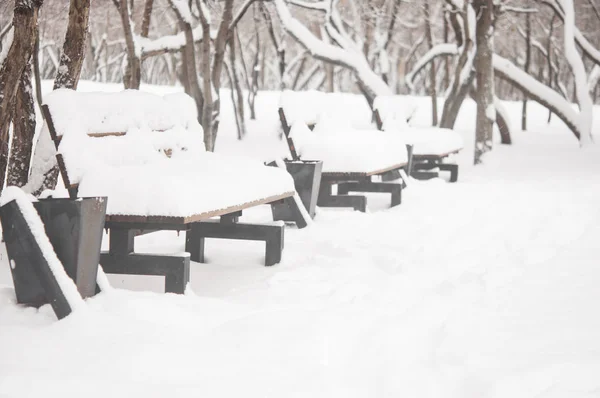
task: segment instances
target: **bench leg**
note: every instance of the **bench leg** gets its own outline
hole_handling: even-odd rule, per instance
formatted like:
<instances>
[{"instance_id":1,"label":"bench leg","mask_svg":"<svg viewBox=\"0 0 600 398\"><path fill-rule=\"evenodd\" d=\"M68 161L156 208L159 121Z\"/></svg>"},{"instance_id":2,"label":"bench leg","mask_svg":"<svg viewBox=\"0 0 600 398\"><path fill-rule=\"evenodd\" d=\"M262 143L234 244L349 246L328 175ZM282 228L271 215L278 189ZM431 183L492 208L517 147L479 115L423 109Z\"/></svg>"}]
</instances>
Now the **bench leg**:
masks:
<instances>
[{"instance_id":1,"label":"bench leg","mask_svg":"<svg viewBox=\"0 0 600 398\"><path fill-rule=\"evenodd\" d=\"M301 211L298 206L298 204L293 197L289 197L284 199L284 205L288 206L290 210L297 227L300 229L304 228L308 225L307 222L302 215Z\"/></svg>"},{"instance_id":2,"label":"bench leg","mask_svg":"<svg viewBox=\"0 0 600 398\"><path fill-rule=\"evenodd\" d=\"M351 195L343 194L344 189L341 183L338 187L338 195L332 195L332 184L324 182L322 182L318 198L317 205L321 207L335 207L339 208L348 207L353 208L355 211L366 212L366 207L367 201L365 196L359 195ZM339 190L341 185L341 193Z\"/></svg>"},{"instance_id":3,"label":"bench leg","mask_svg":"<svg viewBox=\"0 0 600 398\"><path fill-rule=\"evenodd\" d=\"M271 266L281 261L284 242L284 227L283 223L265 224L225 223L207 221L193 223L186 237L186 251L191 250L198 254L202 253L202 257L198 257L199 262L204 262L204 240L207 238L214 238L238 240L244 240L265 241L265 266ZM197 248L192 247L196 242L201 242ZM192 261L194 261L194 255L192 252Z\"/></svg>"},{"instance_id":4,"label":"bench leg","mask_svg":"<svg viewBox=\"0 0 600 398\"><path fill-rule=\"evenodd\" d=\"M199 229L198 224L194 223L186 233L185 251L190 253L190 260L195 262L199 262L201 263L205 262L204 252L205 248L205 238L201 235L201 231Z\"/></svg>"},{"instance_id":5,"label":"bench leg","mask_svg":"<svg viewBox=\"0 0 600 398\"><path fill-rule=\"evenodd\" d=\"M398 170L391 170L381 175L382 179L382 181L386 182L389 181L393 181L397 180L401 178L400 171Z\"/></svg>"},{"instance_id":6,"label":"bench leg","mask_svg":"<svg viewBox=\"0 0 600 398\"><path fill-rule=\"evenodd\" d=\"M190 278L190 260L189 256L172 256L129 253L131 254L112 254L104 251L101 255L100 262L103 268L106 273L115 274L142 275L156 275L165 277L165 292L183 294Z\"/></svg>"},{"instance_id":7,"label":"bench leg","mask_svg":"<svg viewBox=\"0 0 600 398\"><path fill-rule=\"evenodd\" d=\"M391 207L401 204L402 192L403 183L385 183L365 181L366 182L351 182L338 184L338 190L344 193L355 192L389 193L391 194Z\"/></svg>"},{"instance_id":8,"label":"bench leg","mask_svg":"<svg viewBox=\"0 0 600 398\"><path fill-rule=\"evenodd\" d=\"M265 266L272 266L281 262L284 245L284 227L279 229L274 229L269 233L269 237L266 241L265 262Z\"/></svg>"},{"instance_id":9,"label":"bench leg","mask_svg":"<svg viewBox=\"0 0 600 398\"><path fill-rule=\"evenodd\" d=\"M440 164L439 165L439 169L445 171L449 171L450 173L450 182L457 182L458 178L458 165L456 164L442 163Z\"/></svg>"}]
</instances>

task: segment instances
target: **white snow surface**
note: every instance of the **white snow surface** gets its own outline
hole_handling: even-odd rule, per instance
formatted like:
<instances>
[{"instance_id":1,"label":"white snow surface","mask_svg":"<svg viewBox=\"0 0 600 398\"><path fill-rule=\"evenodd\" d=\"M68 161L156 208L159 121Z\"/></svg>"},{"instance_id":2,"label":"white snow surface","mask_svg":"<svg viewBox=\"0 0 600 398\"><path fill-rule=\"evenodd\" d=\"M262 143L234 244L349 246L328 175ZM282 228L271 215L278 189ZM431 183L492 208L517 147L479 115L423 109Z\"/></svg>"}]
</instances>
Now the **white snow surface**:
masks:
<instances>
[{"instance_id":1,"label":"white snow surface","mask_svg":"<svg viewBox=\"0 0 600 398\"><path fill-rule=\"evenodd\" d=\"M85 308L85 304L72 279L68 276L56 254L45 232L44 225L39 216L32 203L35 198L27 194L19 188L14 186L9 186L4 189L0 198L0 207L13 201L15 201L36 241L48 265L67 301L72 311L80 310ZM18 267L16 263L13 268Z\"/></svg>"},{"instance_id":2,"label":"white snow surface","mask_svg":"<svg viewBox=\"0 0 600 398\"><path fill-rule=\"evenodd\" d=\"M182 296L161 293L163 278L107 275L115 288L87 300L87 308L57 323L49 305L37 310L16 305L4 244L0 246L0 396L17 397L59 396L64 397L190 397L294 397L361 398L365 397L590 398L600 392L600 318L596 307L600 299L600 207L600 147L581 147L558 117L547 124L547 111L533 101L528 102L528 132L515 132L512 146L495 145L482 166L472 167L475 103L467 98L458 118L456 131L464 138L465 148L457 157L461 167L459 183L448 184L439 179L424 182L412 180L401 205L389 210L389 195L368 194L368 213L319 208L313 226L302 230L287 228L283 263L264 268L264 245L254 242L207 240L206 264L191 263L191 292ZM257 147L238 144L229 94L222 94L223 114L216 150L249 155L262 151L263 137L277 137L279 93L260 92L257 97L257 120L248 122L248 136ZM154 252L181 252L186 238L173 231L136 237L136 250ZM412 97L420 105L413 119L416 125L425 126L430 122L430 98ZM260 207L244 213L244 221L271 221L269 207ZM122 86L80 82L79 90L121 90ZM521 102L502 102L513 120L520 118ZM178 88L141 86L158 93L182 91ZM597 116L593 130L598 140L600 129Z\"/></svg>"},{"instance_id":3,"label":"white snow surface","mask_svg":"<svg viewBox=\"0 0 600 398\"><path fill-rule=\"evenodd\" d=\"M323 160L323 172L373 172L390 168L407 162L406 144L400 136L392 133L375 130L349 130L330 128L319 128L320 122L312 132L304 123L296 123L292 128L290 135L294 142L297 152L301 159L308 160Z\"/></svg>"},{"instance_id":4,"label":"white snow surface","mask_svg":"<svg viewBox=\"0 0 600 398\"><path fill-rule=\"evenodd\" d=\"M79 195L84 197L95 196L108 196L107 214L114 215L163 216L185 217L241 205L268 198L290 193L295 191L293 180L287 171L272 167L266 167L262 163L225 155L219 155L208 152L195 154L190 152L169 159L156 153L158 159L147 163L127 164L106 164L102 167L90 168L83 177L79 186ZM109 144L110 140L102 139L111 149L119 146Z\"/></svg>"}]
</instances>

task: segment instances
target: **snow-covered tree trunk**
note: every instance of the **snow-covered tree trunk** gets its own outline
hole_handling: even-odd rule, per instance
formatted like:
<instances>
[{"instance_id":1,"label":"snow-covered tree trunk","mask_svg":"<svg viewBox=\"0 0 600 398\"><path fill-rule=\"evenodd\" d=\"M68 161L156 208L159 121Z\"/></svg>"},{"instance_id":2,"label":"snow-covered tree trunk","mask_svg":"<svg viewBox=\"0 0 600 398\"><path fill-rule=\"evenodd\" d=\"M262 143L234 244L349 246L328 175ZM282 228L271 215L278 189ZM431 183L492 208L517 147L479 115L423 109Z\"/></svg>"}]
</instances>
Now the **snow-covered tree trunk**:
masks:
<instances>
[{"instance_id":1,"label":"snow-covered tree trunk","mask_svg":"<svg viewBox=\"0 0 600 398\"><path fill-rule=\"evenodd\" d=\"M69 88L76 89L81 72L85 53L89 23L90 0L71 0L70 4L68 25L57 75L54 84L54 89L61 88Z\"/></svg>"},{"instance_id":2,"label":"snow-covered tree trunk","mask_svg":"<svg viewBox=\"0 0 600 398\"><path fill-rule=\"evenodd\" d=\"M13 37L4 61L0 66L0 193L4 185L4 181L8 163L9 150L8 146L9 138L9 128L14 106L14 99L17 94L18 86L24 71L31 60L34 49L38 26L38 10L42 4L42 0L33 1L27 0L16 0L13 15Z\"/></svg>"},{"instance_id":3,"label":"snow-covered tree trunk","mask_svg":"<svg viewBox=\"0 0 600 398\"><path fill-rule=\"evenodd\" d=\"M478 164L482 162L482 156L487 152L491 151L492 147L492 137L496 114L494 103L494 72L492 63L493 55L493 30L494 7L493 0L474 0L473 3L477 16L476 29L476 43L475 62L477 89L476 92L477 112L476 123L476 135L474 159L474 163Z\"/></svg>"},{"instance_id":4,"label":"snow-covered tree trunk","mask_svg":"<svg viewBox=\"0 0 600 398\"><path fill-rule=\"evenodd\" d=\"M572 70L574 76L576 96L580 109L579 121L578 122L581 134L580 139L581 146L592 142L593 103L589 94L587 76L584 64L575 44L575 13L573 0L560 0L564 13L564 39L565 55Z\"/></svg>"},{"instance_id":5,"label":"snow-covered tree trunk","mask_svg":"<svg viewBox=\"0 0 600 398\"><path fill-rule=\"evenodd\" d=\"M7 186L17 186L21 187L27 184L36 125L35 102L32 84L32 66L30 61L21 76L16 96L13 118L13 134L7 176Z\"/></svg>"}]
</instances>

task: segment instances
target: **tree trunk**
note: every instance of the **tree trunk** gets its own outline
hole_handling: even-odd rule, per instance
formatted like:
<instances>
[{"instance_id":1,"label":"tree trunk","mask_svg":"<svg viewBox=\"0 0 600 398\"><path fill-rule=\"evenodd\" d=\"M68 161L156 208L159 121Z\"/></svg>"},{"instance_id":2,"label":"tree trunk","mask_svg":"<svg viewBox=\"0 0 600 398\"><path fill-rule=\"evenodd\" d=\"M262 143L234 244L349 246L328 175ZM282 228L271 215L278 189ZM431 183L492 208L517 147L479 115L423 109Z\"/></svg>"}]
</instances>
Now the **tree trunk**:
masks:
<instances>
[{"instance_id":1,"label":"tree trunk","mask_svg":"<svg viewBox=\"0 0 600 398\"><path fill-rule=\"evenodd\" d=\"M230 53L231 83L232 98L238 126L238 139L243 139L246 134L245 116L244 107L244 98L242 89L240 84L236 60L236 51L235 40L233 39L229 41L230 47Z\"/></svg>"},{"instance_id":2,"label":"tree trunk","mask_svg":"<svg viewBox=\"0 0 600 398\"><path fill-rule=\"evenodd\" d=\"M494 73L492 61L493 55L493 0L474 0L473 4L477 15L476 32L476 46L475 61L477 88L476 94L477 106L476 131L476 137L474 159L475 164L481 163L483 155L491 150L492 146L492 136L496 113L494 105Z\"/></svg>"},{"instance_id":3,"label":"tree trunk","mask_svg":"<svg viewBox=\"0 0 600 398\"><path fill-rule=\"evenodd\" d=\"M141 60L136 50L133 35L134 34L129 3L127 0L121 0L119 4L118 0L113 0L118 9L120 14L123 28L127 51L127 62L125 72L123 78L123 82L126 89L139 89L141 78Z\"/></svg>"},{"instance_id":4,"label":"tree trunk","mask_svg":"<svg viewBox=\"0 0 600 398\"><path fill-rule=\"evenodd\" d=\"M172 4L171 5L177 16L181 28L184 33L186 41L182 54L182 80L184 84L185 92L195 100L199 123L203 124L203 117L204 97L199 85L197 69L196 68L196 60L195 47L192 29L190 24L180 15L177 7ZM205 133L205 147L206 145L206 130Z\"/></svg>"},{"instance_id":5,"label":"tree trunk","mask_svg":"<svg viewBox=\"0 0 600 398\"><path fill-rule=\"evenodd\" d=\"M557 18L556 14L553 14L550 24L549 30L546 51L547 49L547 61L549 70L548 73L548 87L552 87L553 83L553 78L552 55L552 37L556 18ZM548 112L548 118L547 122L550 123L552 115L552 111L550 109Z\"/></svg>"},{"instance_id":6,"label":"tree trunk","mask_svg":"<svg viewBox=\"0 0 600 398\"><path fill-rule=\"evenodd\" d=\"M32 2L23 0L16 0L14 10L13 23L14 27L13 40L4 62L0 67L0 193L3 187L8 161L9 150L8 146L9 136L9 129L14 101L22 74L30 61L35 47L35 40L37 36L38 22L38 10L42 3L41 0Z\"/></svg>"},{"instance_id":7,"label":"tree trunk","mask_svg":"<svg viewBox=\"0 0 600 398\"><path fill-rule=\"evenodd\" d=\"M260 55L261 49L260 42L260 38L256 13L255 14L255 26L256 52L253 60L251 74L251 81L249 86L248 103L250 111L250 116L251 120L256 120L256 109L255 111L256 96L258 92L258 86L260 74ZM241 41L240 44L241 47Z\"/></svg>"},{"instance_id":8,"label":"tree trunk","mask_svg":"<svg viewBox=\"0 0 600 398\"><path fill-rule=\"evenodd\" d=\"M452 57L448 56L444 56L444 65L445 69L444 78L444 90L447 90L450 86L450 77L451 73L450 68L450 62ZM447 11L444 14L443 32L444 30L444 43L449 43L449 27L448 20L449 16Z\"/></svg>"},{"instance_id":9,"label":"tree trunk","mask_svg":"<svg viewBox=\"0 0 600 398\"><path fill-rule=\"evenodd\" d=\"M210 151L214 151L220 120L220 98L221 78L227 44L233 37L230 27L233 20L233 0L224 0L224 6L216 39L214 41L214 50L213 61L209 68L211 68L209 78L210 83L214 89L214 93L211 97L210 106L210 111L208 115L211 119L211 140ZM204 40L208 41L208 47L210 47L210 33L204 31L204 28L207 24L210 31L209 23L203 23L203 28ZM205 50L203 55L210 59L208 54ZM205 106L208 100L205 93Z\"/></svg>"},{"instance_id":10,"label":"tree trunk","mask_svg":"<svg viewBox=\"0 0 600 398\"><path fill-rule=\"evenodd\" d=\"M61 88L67 88L76 89L80 75L84 57L89 23L90 0L71 0L70 4L68 25L57 75L54 84L54 89Z\"/></svg>"},{"instance_id":11,"label":"tree trunk","mask_svg":"<svg viewBox=\"0 0 600 398\"><path fill-rule=\"evenodd\" d=\"M147 38L149 34L151 18L153 8L154 0L146 0L142 22L141 31L141 36Z\"/></svg>"},{"instance_id":12,"label":"tree trunk","mask_svg":"<svg viewBox=\"0 0 600 398\"><path fill-rule=\"evenodd\" d=\"M437 127L438 121L437 91L436 73L435 62L436 61L432 61L429 66L430 70L430 94L432 102L432 125ZM431 21L429 0L426 0L423 5L425 22L425 29L426 37L429 49L433 48L433 38L431 26Z\"/></svg>"},{"instance_id":13,"label":"tree trunk","mask_svg":"<svg viewBox=\"0 0 600 398\"><path fill-rule=\"evenodd\" d=\"M32 85L32 67L30 62L22 73L16 97L15 106L13 117L13 134L10 157L7 176L7 186L11 185L22 187L27 183L36 125L35 104Z\"/></svg>"},{"instance_id":14,"label":"tree trunk","mask_svg":"<svg viewBox=\"0 0 600 398\"><path fill-rule=\"evenodd\" d=\"M472 28L468 22L468 9L469 5L465 1L464 8L461 13L455 12L451 12L451 19L457 42L462 44L462 51L459 57L448 95L445 101L440 124L441 128L447 128L452 129L456 121L458 114L463 102L472 86L475 76L473 69L473 62L470 54L472 50L472 44L470 32ZM459 14L464 23L458 22Z\"/></svg>"},{"instance_id":15,"label":"tree trunk","mask_svg":"<svg viewBox=\"0 0 600 398\"><path fill-rule=\"evenodd\" d=\"M531 14L527 12L526 17L526 55L524 69L526 73L529 73L530 66L531 60ZM528 99L526 93L524 96L522 106L522 113L521 128L523 131L527 130L527 107ZM550 67L551 70L551 64Z\"/></svg>"}]
</instances>

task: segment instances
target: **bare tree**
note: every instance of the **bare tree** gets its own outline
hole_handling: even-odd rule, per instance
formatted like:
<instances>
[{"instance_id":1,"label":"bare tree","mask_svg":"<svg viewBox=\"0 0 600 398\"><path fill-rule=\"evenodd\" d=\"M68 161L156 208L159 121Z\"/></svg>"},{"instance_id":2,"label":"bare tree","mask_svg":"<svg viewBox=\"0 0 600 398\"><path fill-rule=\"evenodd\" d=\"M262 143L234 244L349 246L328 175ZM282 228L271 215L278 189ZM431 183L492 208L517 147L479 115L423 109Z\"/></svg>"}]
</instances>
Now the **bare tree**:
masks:
<instances>
[{"instance_id":1,"label":"bare tree","mask_svg":"<svg viewBox=\"0 0 600 398\"><path fill-rule=\"evenodd\" d=\"M90 0L71 0L70 4L68 24L58 71L54 84L54 89L61 88L72 88L76 90L86 50L87 36L89 22Z\"/></svg>"},{"instance_id":2,"label":"bare tree","mask_svg":"<svg viewBox=\"0 0 600 398\"><path fill-rule=\"evenodd\" d=\"M31 59L21 76L16 96L13 118L13 134L7 176L7 186L12 185L21 187L27 184L34 138L36 128L35 109L35 100L33 95L32 80L32 64Z\"/></svg>"},{"instance_id":3,"label":"bare tree","mask_svg":"<svg viewBox=\"0 0 600 398\"><path fill-rule=\"evenodd\" d=\"M492 63L493 51L493 42L494 28L493 24L494 16L494 5L493 0L473 0L473 5L477 15L476 32L476 42L475 63L477 88L476 93L477 110L476 125L476 135L474 159L474 163L478 164L482 162L482 156L492 149L492 136L496 113L494 105L494 72Z\"/></svg>"},{"instance_id":4,"label":"bare tree","mask_svg":"<svg viewBox=\"0 0 600 398\"><path fill-rule=\"evenodd\" d=\"M134 37L133 23L131 17L131 9L129 0L113 0L114 5L119 11L122 23L126 45L127 53L127 61L123 81L125 88L134 89L139 89L141 81L141 60L136 47L136 43ZM144 28L149 29L149 20L150 16L148 14L147 19L147 24ZM145 10L151 14L152 6L151 8L152 2L146 2L151 4L149 6L149 11Z\"/></svg>"},{"instance_id":5,"label":"bare tree","mask_svg":"<svg viewBox=\"0 0 600 398\"><path fill-rule=\"evenodd\" d=\"M14 100L24 73L30 63L35 46L35 39L37 35L38 23L38 14L39 8L42 4L42 0L32 1L16 0L13 15L13 39L5 59L0 68L0 192L4 184L4 180L9 160L9 150L8 146L9 136L9 127L11 119L14 114ZM19 117L24 115L19 110Z\"/></svg>"}]
</instances>

